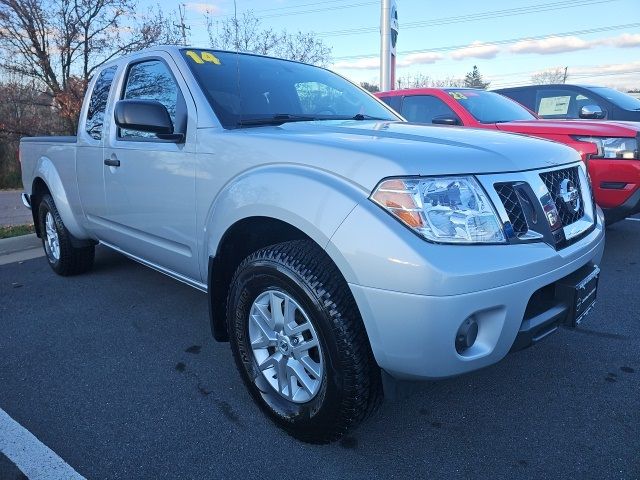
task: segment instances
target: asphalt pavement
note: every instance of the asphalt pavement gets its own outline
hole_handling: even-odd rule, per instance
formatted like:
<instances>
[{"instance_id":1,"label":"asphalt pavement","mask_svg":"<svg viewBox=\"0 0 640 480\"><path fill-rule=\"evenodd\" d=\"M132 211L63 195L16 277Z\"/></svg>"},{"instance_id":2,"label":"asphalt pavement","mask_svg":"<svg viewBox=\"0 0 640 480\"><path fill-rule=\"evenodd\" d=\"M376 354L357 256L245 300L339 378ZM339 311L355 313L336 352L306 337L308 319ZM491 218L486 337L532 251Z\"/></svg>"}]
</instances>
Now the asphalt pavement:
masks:
<instances>
[{"instance_id":1,"label":"asphalt pavement","mask_svg":"<svg viewBox=\"0 0 640 480\"><path fill-rule=\"evenodd\" d=\"M640 479L640 248L640 221L624 221L608 229L597 306L577 331L562 330L532 348L509 355L497 365L462 377L418 384L400 400L385 403L379 413L342 441L324 446L301 444L272 425L253 403L239 379L227 344L214 343L209 330L206 295L100 247L93 273L64 279L53 274L43 257L0 266L0 408L77 471L88 479L325 478L523 478ZM19 478L17 472L0 456L0 478Z\"/></svg>"},{"instance_id":2,"label":"asphalt pavement","mask_svg":"<svg viewBox=\"0 0 640 480\"><path fill-rule=\"evenodd\" d=\"M30 210L29 210L24 206L20 197L22 190L0 190L0 226L19 225L33 222Z\"/></svg>"}]
</instances>

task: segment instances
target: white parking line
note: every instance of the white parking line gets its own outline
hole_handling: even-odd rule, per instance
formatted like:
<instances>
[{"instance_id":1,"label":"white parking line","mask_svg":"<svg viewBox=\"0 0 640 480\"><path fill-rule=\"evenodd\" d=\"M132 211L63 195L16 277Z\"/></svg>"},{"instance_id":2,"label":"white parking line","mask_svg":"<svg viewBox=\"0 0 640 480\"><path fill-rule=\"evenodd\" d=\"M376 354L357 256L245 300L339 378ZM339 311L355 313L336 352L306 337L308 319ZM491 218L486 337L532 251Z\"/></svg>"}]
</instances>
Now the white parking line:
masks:
<instances>
[{"instance_id":1,"label":"white parking line","mask_svg":"<svg viewBox=\"0 0 640 480\"><path fill-rule=\"evenodd\" d=\"M0 409L0 451L14 463L30 480L56 480L60 479L79 480L85 479L32 434L9 416L4 410Z\"/></svg>"},{"instance_id":2,"label":"white parking line","mask_svg":"<svg viewBox=\"0 0 640 480\"><path fill-rule=\"evenodd\" d=\"M628 220L633 221L640 222L640 218L634 218L630 217L625 220Z\"/></svg>"}]
</instances>

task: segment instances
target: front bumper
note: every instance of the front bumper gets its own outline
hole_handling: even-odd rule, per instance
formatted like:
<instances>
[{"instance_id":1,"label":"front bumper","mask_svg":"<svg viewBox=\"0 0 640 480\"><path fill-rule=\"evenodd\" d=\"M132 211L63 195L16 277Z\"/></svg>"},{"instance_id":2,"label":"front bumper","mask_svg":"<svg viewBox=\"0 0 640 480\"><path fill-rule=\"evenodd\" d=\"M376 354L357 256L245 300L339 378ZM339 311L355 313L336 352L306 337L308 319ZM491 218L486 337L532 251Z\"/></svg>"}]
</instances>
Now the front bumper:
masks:
<instances>
[{"instance_id":1,"label":"front bumper","mask_svg":"<svg viewBox=\"0 0 640 480\"><path fill-rule=\"evenodd\" d=\"M617 207L613 208L604 209L606 224L609 225L622 220L630 216L640 213L640 188L635 193L630 196L623 204Z\"/></svg>"},{"instance_id":2,"label":"front bumper","mask_svg":"<svg viewBox=\"0 0 640 480\"><path fill-rule=\"evenodd\" d=\"M522 348L522 335L518 344L514 344L523 327L527 306L534 293L591 263L599 264L604 250L604 225L600 213L594 230L570 246L558 251L545 244L486 246L434 246L391 224L382 216L359 211L353 221L347 220L334 236L327 249L346 277L363 319L375 358L381 368L397 379L432 379L454 376L482 368L498 362L513 348ZM478 334L475 343L461 354L455 349L455 340L460 325L471 316L478 322ZM546 335L532 331L526 345ZM364 233L376 241L355 243ZM559 323L563 317L559 314L551 323Z\"/></svg>"}]
</instances>

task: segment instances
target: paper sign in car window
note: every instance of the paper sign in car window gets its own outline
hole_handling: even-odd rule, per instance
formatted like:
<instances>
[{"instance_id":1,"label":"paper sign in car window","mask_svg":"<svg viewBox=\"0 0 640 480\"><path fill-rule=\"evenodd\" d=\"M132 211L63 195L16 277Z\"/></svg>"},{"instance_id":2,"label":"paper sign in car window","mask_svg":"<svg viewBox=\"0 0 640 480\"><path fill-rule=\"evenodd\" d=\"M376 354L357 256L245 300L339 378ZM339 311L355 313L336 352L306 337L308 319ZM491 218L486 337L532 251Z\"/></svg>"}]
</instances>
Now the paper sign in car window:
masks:
<instances>
[{"instance_id":1,"label":"paper sign in car window","mask_svg":"<svg viewBox=\"0 0 640 480\"><path fill-rule=\"evenodd\" d=\"M211 63L217 65L221 65L220 61L215 55L211 53L206 51L199 53L190 50L185 53L194 61L199 64L203 64L206 62Z\"/></svg>"},{"instance_id":2,"label":"paper sign in car window","mask_svg":"<svg viewBox=\"0 0 640 480\"><path fill-rule=\"evenodd\" d=\"M463 94L459 92L455 92L455 91L453 92L449 92L449 95L453 97L456 100L464 100L468 98Z\"/></svg>"},{"instance_id":3,"label":"paper sign in car window","mask_svg":"<svg viewBox=\"0 0 640 480\"><path fill-rule=\"evenodd\" d=\"M566 115L568 112L570 100L571 96L558 96L552 97L542 98L539 105L538 110L538 114L541 116Z\"/></svg>"}]
</instances>

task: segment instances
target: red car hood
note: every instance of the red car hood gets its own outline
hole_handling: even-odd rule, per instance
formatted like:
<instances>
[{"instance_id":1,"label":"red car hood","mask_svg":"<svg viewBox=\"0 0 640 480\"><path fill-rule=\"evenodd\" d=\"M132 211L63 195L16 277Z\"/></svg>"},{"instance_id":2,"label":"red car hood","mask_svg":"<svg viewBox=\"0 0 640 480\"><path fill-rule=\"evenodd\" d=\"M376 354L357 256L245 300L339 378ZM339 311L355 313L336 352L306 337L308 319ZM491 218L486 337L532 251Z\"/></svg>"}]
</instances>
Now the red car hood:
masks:
<instances>
[{"instance_id":1,"label":"red car hood","mask_svg":"<svg viewBox=\"0 0 640 480\"><path fill-rule=\"evenodd\" d=\"M495 124L498 129L504 131L524 134L573 135L605 137L632 137L637 136L640 131L640 123L636 122L587 121L575 120L550 120L538 119L540 120L504 122Z\"/></svg>"}]
</instances>

